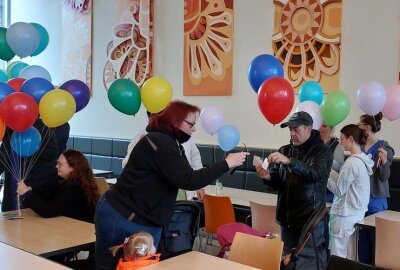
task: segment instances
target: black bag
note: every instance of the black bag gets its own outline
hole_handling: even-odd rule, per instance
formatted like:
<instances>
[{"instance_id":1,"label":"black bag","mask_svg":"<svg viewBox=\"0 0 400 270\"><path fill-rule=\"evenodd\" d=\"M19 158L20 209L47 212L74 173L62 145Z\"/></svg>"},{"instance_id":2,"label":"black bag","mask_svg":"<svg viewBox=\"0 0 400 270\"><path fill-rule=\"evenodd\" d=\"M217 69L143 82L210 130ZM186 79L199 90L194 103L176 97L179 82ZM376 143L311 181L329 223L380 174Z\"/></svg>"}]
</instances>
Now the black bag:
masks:
<instances>
[{"instance_id":1,"label":"black bag","mask_svg":"<svg viewBox=\"0 0 400 270\"><path fill-rule=\"evenodd\" d=\"M159 246L158 250L161 254L161 260L169 258L191 251L196 237L199 226L200 212L199 206L196 203L188 201L177 201L175 205L174 211L169 223L163 227Z\"/></svg>"}]
</instances>

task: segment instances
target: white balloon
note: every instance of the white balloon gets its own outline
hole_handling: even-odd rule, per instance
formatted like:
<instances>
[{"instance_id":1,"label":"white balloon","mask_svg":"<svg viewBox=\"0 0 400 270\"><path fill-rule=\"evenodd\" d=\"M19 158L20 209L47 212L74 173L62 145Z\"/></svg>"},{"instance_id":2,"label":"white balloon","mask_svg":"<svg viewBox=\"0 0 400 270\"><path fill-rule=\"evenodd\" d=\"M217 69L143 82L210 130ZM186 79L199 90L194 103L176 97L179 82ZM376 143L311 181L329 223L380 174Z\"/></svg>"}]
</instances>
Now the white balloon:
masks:
<instances>
[{"instance_id":1,"label":"white balloon","mask_svg":"<svg viewBox=\"0 0 400 270\"><path fill-rule=\"evenodd\" d=\"M20 72L19 77L22 78L26 79L26 80L37 77L43 78L49 81L50 82L52 81L50 73L44 68L38 65L32 65L25 68Z\"/></svg>"},{"instance_id":2,"label":"white balloon","mask_svg":"<svg viewBox=\"0 0 400 270\"><path fill-rule=\"evenodd\" d=\"M307 100L302 102L296 107L295 112L302 111L309 113L313 120L313 129L318 130L319 130L323 122L323 120L320 106L316 103L316 102Z\"/></svg>"},{"instance_id":3,"label":"white balloon","mask_svg":"<svg viewBox=\"0 0 400 270\"><path fill-rule=\"evenodd\" d=\"M386 100L386 91L382 85L375 81L369 81L371 82L366 82L361 85L358 90L356 96L356 100L358 105L362 111L369 115L373 116L378 114L383 108L385 104Z\"/></svg>"},{"instance_id":4,"label":"white balloon","mask_svg":"<svg viewBox=\"0 0 400 270\"><path fill-rule=\"evenodd\" d=\"M40 43L40 33L32 24L23 22L16 22L9 27L6 33L6 39L9 46L15 54L21 57L21 58L29 56L37 49Z\"/></svg>"},{"instance_id":5,"label":"white balloon","mask_svg":"<svg viewBox=\"0 0 400 270\"><path fill-rule=\"evenodd\" d=\"M201 125L206 132L212 135L216 133L222 126L224 122L224 118L222 113L218 108L209 106L211 107L205 107L201 112L199 117Z\"/></svg>"}]
</instances>

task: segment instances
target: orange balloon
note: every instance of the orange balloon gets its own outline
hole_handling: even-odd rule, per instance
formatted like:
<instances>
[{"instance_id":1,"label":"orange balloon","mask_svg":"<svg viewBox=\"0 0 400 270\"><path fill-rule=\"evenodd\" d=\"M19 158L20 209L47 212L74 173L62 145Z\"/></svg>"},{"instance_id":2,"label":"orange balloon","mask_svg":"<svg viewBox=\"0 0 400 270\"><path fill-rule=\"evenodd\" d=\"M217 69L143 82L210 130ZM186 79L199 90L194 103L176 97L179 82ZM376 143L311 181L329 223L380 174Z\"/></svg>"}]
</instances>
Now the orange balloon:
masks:
<instances>
[{"instance_id":1,"label":"orange balloon","mask_svg":"<svg viewBox=\"0 0 400 270\"><path fill-rule=\"evenodd\" d=\"M0 116L0 142L4 137L6 129L6 126L2 118Z\"/></svg>"}]
</instances>

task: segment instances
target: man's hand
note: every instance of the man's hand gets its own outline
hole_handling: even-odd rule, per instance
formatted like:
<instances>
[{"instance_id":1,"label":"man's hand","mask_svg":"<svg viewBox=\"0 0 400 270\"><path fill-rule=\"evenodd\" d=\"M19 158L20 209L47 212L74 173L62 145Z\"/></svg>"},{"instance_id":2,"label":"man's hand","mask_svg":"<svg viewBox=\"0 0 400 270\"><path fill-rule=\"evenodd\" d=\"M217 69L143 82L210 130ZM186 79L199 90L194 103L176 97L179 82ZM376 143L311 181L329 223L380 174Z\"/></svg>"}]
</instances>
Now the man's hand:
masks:
<instances>
[{"instance_id":1,"label":"man's hand","mask_svg":"<svg viewBox=\"0 0 400 270\"><path fill-rule=\"evenodd\" d=\"M291 160L287 157L281 153L279 152L272 152L268 157L268 161L269 163L282 164L290 164L291 162Z\"/></svg>"},{"instance_id":2,"label":"man's hand","mask_svg":"<svg viewBox=\"0 0 400 270\"><path fill-rule=\"evenodd\" d=\"M196 194L196 196L198 200L202 201L204 198L205 194L205 190L203 189L199 189L197 190L196 191L197 196Z\"/></svg>"},{"instance_id":3,"label":"man's hand","mask_svg":"<svg viewBox=\"0 0 400 270\"><path fill-rule=\"evenodd\" d=\"M256 170L257 174L259 177L264 179L269 180L271 179L271 176L268 169L267 170L263 169L262 165L258 165L257 167L256 165Z\"/></svg>"}]
</instances>

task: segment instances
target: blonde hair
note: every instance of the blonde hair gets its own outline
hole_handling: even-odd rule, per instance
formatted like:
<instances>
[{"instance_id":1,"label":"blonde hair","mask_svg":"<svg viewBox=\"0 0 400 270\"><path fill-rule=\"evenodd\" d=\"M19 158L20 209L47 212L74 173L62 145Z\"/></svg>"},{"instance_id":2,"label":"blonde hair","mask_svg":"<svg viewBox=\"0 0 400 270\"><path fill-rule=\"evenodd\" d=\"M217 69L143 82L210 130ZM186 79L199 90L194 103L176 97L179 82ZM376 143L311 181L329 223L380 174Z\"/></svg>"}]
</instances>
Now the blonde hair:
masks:
<instances>
[{"instance_id":1,"label":"blonde hair","mask_svg":"<svg viewBox=\"0 0 400 270\"><path fill-rule=\"evenodd\" d=\"M125 261L129 260L136 259L140 257L147 256L150 251L154 245L154 240L151 234L144 232L138 232L126 238L123 244L118 246L111 247L110 250L115 258L119 249L123 247L124 256Z\"/></svg>"}]
</instances>

